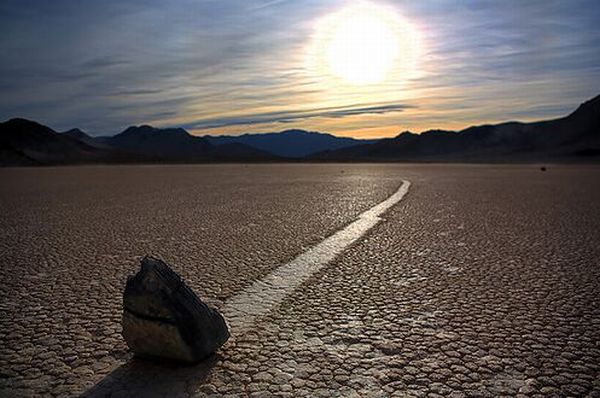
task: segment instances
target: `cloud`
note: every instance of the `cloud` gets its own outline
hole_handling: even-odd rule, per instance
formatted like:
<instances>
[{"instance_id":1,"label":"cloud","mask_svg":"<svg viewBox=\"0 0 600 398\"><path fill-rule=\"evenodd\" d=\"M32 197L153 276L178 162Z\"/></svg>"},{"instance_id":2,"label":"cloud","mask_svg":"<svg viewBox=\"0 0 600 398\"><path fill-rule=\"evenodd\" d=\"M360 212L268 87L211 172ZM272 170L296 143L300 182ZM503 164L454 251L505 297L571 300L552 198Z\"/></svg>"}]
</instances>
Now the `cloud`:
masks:
<instances>
[{"instance_id":1,"label":"cloud","mask_svg":"<svg viewBox=\"0 0 600 398\"><path fill-rule=\"evenodd\" d=\"M368 114L384 114L392 112L400 112L413 106L402 104L384 104L386 105L364 106L334 107L306 110L268 112L259 114L251 114L218 118L197 120L182 127L196 130L201 129L209 129L240 125L248 125L278 123L289 123L295 121L317 118L343 118L348 116L352 116Z\"/></svg>"},{"instance_id":2,"label":"cloud","mask_svg":"<svg viewBox=\"0 0 600 398\"><path fill-rule=\"evenodd\" d=\"M290 0L272 0L259 4L255 5L249 8L252 10L259 10L279 5Z\"/></svg>"},{"instance_id":3,"label":"cloud","mask_svg":"<svg viewBox=\"0 0 600 398\"><path fill-rule=\"evenodd\" d=\"M160 125L186 125L199 129L250 125L267 128L269 123L303 122L316 129L321 122L331 131L343 131L350 125L372 128L379 124L403 126L442 127L449 123L500 121L517 116L526 119L552 117L569 112L580 102L600 93L600 52L596 49L600 38L600 3L596 0L551 1L547 0L461 1L408 2L404 0L371 0L391 6L415 25L423 37L424 46L420 64L421 77L404 81L400 75L380 86L363 88L338 87L328 75L307 72L304 57L316 20L348 4L348 0L180 0L172 3L159 0L106 0L102 2L3 0L0 4L0 112L0 119L21 116L40 120L61 131L76 126L92 132L117 132L129 124L151 122Z\"/></svg>"},{"instance_id":4,"label":"cloud","mask_svg":"<svg viewBox=\"0 0 600 398\"><path fill-rule=\"evenodd\" d=\"M122 59L118 56L102 56L100 57L95 57L86 61L81 64L81 68L85 70L99 71L100 70L111 67L127 65L129 62Z\"/></svg>"}]
</instances>

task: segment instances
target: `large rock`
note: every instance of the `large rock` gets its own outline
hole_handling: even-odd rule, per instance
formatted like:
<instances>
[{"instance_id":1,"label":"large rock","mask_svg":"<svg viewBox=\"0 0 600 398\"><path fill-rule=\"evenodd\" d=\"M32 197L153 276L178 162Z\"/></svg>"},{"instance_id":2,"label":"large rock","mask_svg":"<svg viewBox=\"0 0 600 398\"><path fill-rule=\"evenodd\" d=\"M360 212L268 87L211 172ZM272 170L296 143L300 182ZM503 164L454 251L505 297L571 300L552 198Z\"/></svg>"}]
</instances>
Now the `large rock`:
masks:
<instances>
[{"instance_id":1,"label":"large rock","mask_svg":"<svg viewBox=\"0 0 600 398\"><path fill-rule=\"evenodd\" d=\"M224 318L215 310L205 305L169 266L162 261L151 257L145 257L141 262L141 270L135 275L128 278L124 294L123 329L123 335L130 348L136 355L167 358L188 362L197 362L209 356L228 340L230 335Z\"/></svg>"}]
</instances>

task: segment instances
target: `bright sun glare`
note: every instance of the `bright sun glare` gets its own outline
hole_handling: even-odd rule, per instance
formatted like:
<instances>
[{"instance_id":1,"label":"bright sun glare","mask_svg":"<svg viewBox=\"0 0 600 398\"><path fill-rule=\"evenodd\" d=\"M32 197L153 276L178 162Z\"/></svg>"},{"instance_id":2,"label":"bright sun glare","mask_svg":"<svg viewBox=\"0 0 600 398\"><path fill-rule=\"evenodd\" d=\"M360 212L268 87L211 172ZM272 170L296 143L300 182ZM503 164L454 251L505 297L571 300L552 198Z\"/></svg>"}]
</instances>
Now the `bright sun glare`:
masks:
<instances>
[{"instance_id":1,"label":"bright sun glare","mask_svg":"<svg viewBox=\"0 0 600 398\"><path fill-rule=\"evenodd\" d=\"M365 2L350 6L326 17L317 25L316 44L321 64L325 64L330 73L348 83L359 85L379 83L386 79L392 70L399 69L405 74L412 71L415 67L418 49L418 36L416 30L403 18L390 9Z\"/></svg>"}]
</instances>

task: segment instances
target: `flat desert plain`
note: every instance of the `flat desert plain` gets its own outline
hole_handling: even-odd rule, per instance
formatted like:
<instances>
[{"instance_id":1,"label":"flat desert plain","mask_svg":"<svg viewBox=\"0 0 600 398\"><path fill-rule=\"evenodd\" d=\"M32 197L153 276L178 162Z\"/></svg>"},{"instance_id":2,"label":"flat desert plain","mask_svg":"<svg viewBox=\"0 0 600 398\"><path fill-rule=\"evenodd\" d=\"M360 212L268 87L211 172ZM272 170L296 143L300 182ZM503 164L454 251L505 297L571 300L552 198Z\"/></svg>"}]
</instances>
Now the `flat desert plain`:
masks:
<instances>
[{"instance_id":1,"label":"flat desert plain","mask_svg":"<svg viewBox=\"0 0 600 398\"><path fill-rule=\"evenodd\" d=\"M276 164L272 165L211 165L107 166L0 169L0 395L5 396L290 396L417 396L488 397L503 396L600 396L600 166L548 165L545 172L537 165ZM222 310L256 282L265 279L344 228L397 191L405 181L411 182L407 194L377 218L377 223L269 307L251 295L247 307L261 307L260 314L207 361L193 367L133 359L121 335L122 294L127 276L138 271L140 258L148 254L166 260L204 301Z\"/></svg>"}]
</instances>

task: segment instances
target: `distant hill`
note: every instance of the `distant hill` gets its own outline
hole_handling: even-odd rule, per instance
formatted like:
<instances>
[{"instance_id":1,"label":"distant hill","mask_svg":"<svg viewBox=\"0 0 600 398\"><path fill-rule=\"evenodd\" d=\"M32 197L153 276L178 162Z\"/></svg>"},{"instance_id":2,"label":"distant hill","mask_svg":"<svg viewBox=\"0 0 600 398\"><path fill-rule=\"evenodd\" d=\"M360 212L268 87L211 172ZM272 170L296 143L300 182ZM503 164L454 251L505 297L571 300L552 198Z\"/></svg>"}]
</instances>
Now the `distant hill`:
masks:
<instances>
[{"instance_id":1,"label":"distant hill","mask_svg":"<svg viewBox=\"0 0 600 398\"><path fill-rule=\"evenodd\" d=\"M253 147L282 157L293 158L301 158L322 151L339 149L361 144L368 144L376 142L378 140L362 140L351 138L334 136L330 134L293 129L275 133L247 134L239 136L205 136L213 145L220 145L234 143L239 143L248 145Z\"/></svg>"},{"instance_id":2,"label":"distant hill","mask_svg":"<svg viewBox=\"0 0 600 398\"><path fill-rule=\"evenodd\" d=\"M77 128L61 133L35 122L24 119L12 119L0 124L0 166L52 165L57 164L167 162L199 162L222 161L226 162L245 161L267 161L278 160L276 156L243 144L229 144L215 147L207 139L193 136L183 129L160 129L149 126L133 126L112 137L92 137Z\"/></svg>"},{"instance_id":3,"label":"distant hill","mask_svg":"<svg viewBox=\"0 0 600 398\"><path fill-rule=\"evenodd\" d=\"M32 121L17 118L0 123L0 165L29 165L50 164L85 163L106 160L119 160L119 155L108 150L98 148L65 134L60 134L48 127Z\"/></svg>"},{"instance_id":4,"label":"distant hill","mask_svg":"<svg viewBox=\"0 0 600 398\"><path fill-rule=\"evenodd\" d=\"M301 160L314 161L345 161L510 162L547 161L600 161L600 95L578 107L574 112L562 118L531 123L511 122L470 127L460 131L431 130L420 134L404 132L393 138L378 140L359 140L300 130L289 130L278 133L248 134L237 137L222 136L214 137L200 137L192 135L182 128L161 129L146 125L130 127L115 136L105 137L92 137L77 128L60 134L45 125L24 119L12 119L0 124L0 166L100 163L155 162L220 162Z\"/></svg>"},{"instance_id":5,"label":"distant hill","mask_svg":"<svg viewBox=\"0 0 600 398\"><path fill-rule=\"evenodd\" d=\"M568 116L553 120L528 123L510 122L493 125L474 126L457 132L452 131L432 130L419 134L404 132L393 138L385 139L373 144L362 145L319 153L312 156L312 160L345 161L487 161L515 161L600 159L600 95L583 104Z\"/></svg>"},{"instance_id":6,"label":"distant hill","mask_svg":"<svg viewBox=\"0 0 600 398\"><path fill-rule=\"evenodd\" d=\"M83 131L77 128L73 128L73 129L60 133L83 142L93 147L100 148L109 148L109 146L103 143L96 138L89 135Z\"/></svg>"},{"instance_id":7,"label":"distant hill","mask_svg":"<svg viewBox=\"0 0 600 398\"><path fill-rule=\"evenodd\" d=\"M184 128L173 128L161 129L146 125L129 127L121 133L111 137L104 137L95 139L106 145L128 151L156 157L164 161L234 161L257 160L274 160L276 156L261 150L240 143L218 146L213 145L207 138L190 135Z\"/></svg>"},{"instance_id":8,"label":"distant hill","mask_svg":"<svg viewBox=\"0 0 600 398\"><path fill-rule=\"evenodd\" d=\"M212 146L206 139L190 135L186 130L179 128L161 129L146 125L140 126L131 126L119 134L112 137L105 137L101 142L116 148L149 155L154 155L162 158L187 157L204 158L208 157L208 153Z\"/></svg>"}]
</instances>

